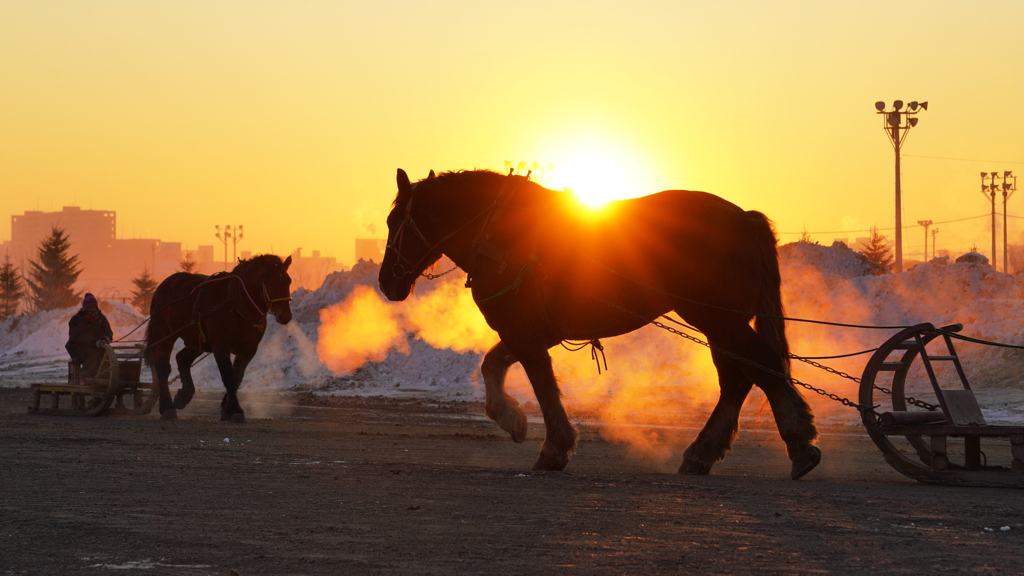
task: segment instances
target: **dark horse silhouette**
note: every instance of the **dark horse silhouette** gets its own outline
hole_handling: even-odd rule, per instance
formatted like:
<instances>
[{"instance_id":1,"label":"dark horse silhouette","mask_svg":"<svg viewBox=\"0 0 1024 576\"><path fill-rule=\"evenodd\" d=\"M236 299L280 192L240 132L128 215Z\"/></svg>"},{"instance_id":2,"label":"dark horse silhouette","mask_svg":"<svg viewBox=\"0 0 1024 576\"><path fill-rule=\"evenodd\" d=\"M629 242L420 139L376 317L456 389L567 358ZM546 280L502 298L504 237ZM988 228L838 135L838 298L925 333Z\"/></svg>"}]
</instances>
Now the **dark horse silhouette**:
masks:
<instances>
[{"instance_id":1,"label":"dark horse silhouette","mask_svg":"<svg viewBox=\"0 0 1024 576\"><path fill-rule=\"evenodd\" d=\"M564 340L590 340L628 333L673 310L708 337L719 378L721 398L703 429L685 451L680 473L705 474L728 452L737 432L739 411L753 383L764 389L792 463L791 476L798 479L819 464L821 453L814 443L817 433L809 406L788 378L789 360L780 289L781 283L775 237L770 221L760 212L746 211L709 193L675 190L609 204L599 212L587 213L565 193L551 191L523 177L484 171L448 172L411 184L405 172L398 170L398 194L388 218L389 237L379 276L380 290L393 302L406 299L418 277L443 254L468 273L474 301L501 341L485 355L481 369L486 386L486 413L518 443L526 440L526 419L518 401L506 393L504 383L508 368L518 360L530 380L544 418L547 433L534 469L557 470L564 469L576 447L577 433L567 417L547 349Z\"/></svg>"},{"instance_id":2,"label":"dark horse silhouette","mask_svg":"<svg viewBox=\"0 0 1024 576\"><path fill-rule=\"evenodd\" d=\"M212 276L177 272L163 281L156 289L151 304L151 318L147 329L145 358L159 386L159 411L163 419L176 419L177 409L185 409L196 391L189 367L205 351L214 355L226 392L221 404L221 419L244 423L244 412L239 404L236 392L242 381L246 367L255 355L267 325L267 314L272 313L279 324L286 324L292 319L290 289L291 279L287 273L292 257L282 261L277 255L260 255L248 260L243 260L229 273L219 273ZM174 344L180 337L185 346L175 357L183 386L172 400L169 390L170 358Z\"/></svg>"}]
</instances>

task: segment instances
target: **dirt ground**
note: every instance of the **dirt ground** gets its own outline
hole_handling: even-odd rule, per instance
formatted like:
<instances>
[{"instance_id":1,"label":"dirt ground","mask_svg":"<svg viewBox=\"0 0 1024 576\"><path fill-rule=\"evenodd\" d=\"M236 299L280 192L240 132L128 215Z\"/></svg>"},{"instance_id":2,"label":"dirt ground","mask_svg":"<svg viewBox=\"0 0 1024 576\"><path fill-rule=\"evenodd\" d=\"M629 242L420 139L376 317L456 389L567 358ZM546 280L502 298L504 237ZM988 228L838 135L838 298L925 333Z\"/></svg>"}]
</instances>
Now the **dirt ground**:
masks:
<instances>
[{"instance_id":1,"label":"dirt ground","mask_svg":"<svg viewBox=\"0 0 1024 576\"><path fill-rule=\"evenodd\" d=\"M325 401L299 396L275 418L230 425L216 419L217 400L202 395L173 423L152 416L84 418L28 415L28 389L2 389L0 397L0 574L242 574L515 574L549 572L584 574L678 573L683 574L878 574L1021 573L1024 547L1024 491L938 487L915 483L891 470L861 430L823 431L823 463L801 481L790 481L784 449L773 429L743 430L733 452L706 477L677 476L681 452L668 462L644 460L603 439L594 427L584 426L578 453L564 473L530 473L543 430L534 417L528 442L517 446L484 417L480 404L348 398ZM692 439L697 428L683 427L675 432Z\"/></svg>"}]
</instances>

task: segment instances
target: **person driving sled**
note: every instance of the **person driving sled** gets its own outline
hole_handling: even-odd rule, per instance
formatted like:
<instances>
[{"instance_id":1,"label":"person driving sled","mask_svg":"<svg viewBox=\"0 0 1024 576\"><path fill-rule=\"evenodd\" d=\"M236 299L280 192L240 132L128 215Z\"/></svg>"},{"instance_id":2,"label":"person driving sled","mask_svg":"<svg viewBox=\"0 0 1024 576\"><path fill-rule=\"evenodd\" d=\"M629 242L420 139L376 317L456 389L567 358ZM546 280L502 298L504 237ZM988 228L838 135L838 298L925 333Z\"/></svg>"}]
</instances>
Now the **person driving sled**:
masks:
<instances>
[{"instance_id":1,"label":"person driving sled","mask_svg":"<svg viewBox=\"0 0 1024 576\"><path fill-rule=\"evenodd\" d=\"M103 356L103 349L96 346L97 341L111 342L113 334L110 324L103 314L99 309L97 299L90 293L86 293L83 298L82 307L69 321L69 339L65 347L71 357L72 362L81 368L80 372L83 378L94 376L98 372Z\"/></svg>"}]
</instances>

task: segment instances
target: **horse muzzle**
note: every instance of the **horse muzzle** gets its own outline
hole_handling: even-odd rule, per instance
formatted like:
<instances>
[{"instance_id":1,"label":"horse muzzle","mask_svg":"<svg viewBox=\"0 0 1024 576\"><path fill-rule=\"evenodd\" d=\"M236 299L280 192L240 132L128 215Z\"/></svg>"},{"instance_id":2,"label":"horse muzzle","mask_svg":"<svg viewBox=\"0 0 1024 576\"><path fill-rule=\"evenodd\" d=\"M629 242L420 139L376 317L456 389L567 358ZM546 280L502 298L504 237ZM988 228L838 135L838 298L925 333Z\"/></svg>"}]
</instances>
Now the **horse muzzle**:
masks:
<instances>
[{"instance_id":1,"label":"horse muzzle","mask_svg":"<svg viewBox=\"0 0 1024 576\"><path fill-rule=\"evenodd\" d=\"M390 301L403 301L407 299L411 292L414 283L406 283L393 277L390 281L383 279L379 279L379 288L386 298Z\"/></svg>"}]
</instances>

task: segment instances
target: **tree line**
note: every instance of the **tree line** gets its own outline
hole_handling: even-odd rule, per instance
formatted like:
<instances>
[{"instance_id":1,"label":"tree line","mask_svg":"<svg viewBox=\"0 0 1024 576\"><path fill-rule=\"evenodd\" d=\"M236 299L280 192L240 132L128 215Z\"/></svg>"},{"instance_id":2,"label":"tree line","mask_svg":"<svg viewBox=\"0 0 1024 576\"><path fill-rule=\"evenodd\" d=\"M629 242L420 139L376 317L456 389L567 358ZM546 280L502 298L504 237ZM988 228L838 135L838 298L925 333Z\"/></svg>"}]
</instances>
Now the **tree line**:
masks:
<instances>
[{"instance_id":1,"label":"tree line","mask_svg":"<svg viewBox=\"0 0 1024 576\"><path fill-rule=\"evenodd\" d=\"M70 254L70 237L63 229L53 226L49 235L40 243L35 260L29 260L27 276L17 269L7 253L0 268L0 320L16 315L19 309L24 308L30 314L69 307L80 303L83 293L75 290L73 286L83 272L77 256ZM142 273L132 280L134 288L131 294L130 304L144 314L148 313L153 294L158 284L148 268L144 266ZM199 266L188 251L179 265L180 271L192 273Z\"/></svg>"}]
</instances>

